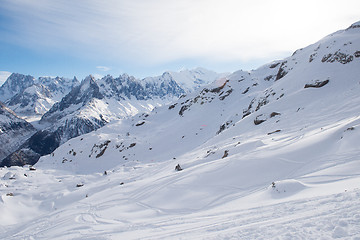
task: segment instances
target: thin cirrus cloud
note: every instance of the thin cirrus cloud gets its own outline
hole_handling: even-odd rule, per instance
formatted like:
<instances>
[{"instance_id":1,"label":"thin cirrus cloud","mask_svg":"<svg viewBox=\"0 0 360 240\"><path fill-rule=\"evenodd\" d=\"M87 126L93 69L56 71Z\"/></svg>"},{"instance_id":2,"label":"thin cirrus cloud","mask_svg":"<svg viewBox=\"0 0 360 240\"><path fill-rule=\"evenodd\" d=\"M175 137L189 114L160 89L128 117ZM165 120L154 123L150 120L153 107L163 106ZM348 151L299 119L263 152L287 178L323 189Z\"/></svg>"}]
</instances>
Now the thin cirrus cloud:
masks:
<instances>
[{"instance_id":1,"label":"thin cirrus cloud","mask_svg":"<svg viewBox=\"0 0 360 240\"><path fill-rule=\"evenodd\" d=\"M8 39L20 45L42 51L49 49L56 49L84 57L102 60L107 59L141 65L155 65L178 61L182 59L194 59L213 62L246 61L274 58L312 43L330 33L339 29L347 27L352 22L358 21L357 17L360 16L360 2L356 0L349 0L340 5L338 1L326 0L311 1L261 0L242 1L234 0L139 0L135 1L125 0L110 0L106 1L90 0L65 0L61 1L39 0L35 1L21 0L15 1L3 0L2 8L12 20L8 26L3 26ZM107 71L111 70L98 65L97 70Z\"/></svg>"},{"instance_id":2,"label":"thin cirrus cloud","mask_svg":"<svg viewBox=\"0 0 360 240\"><path fill-rule=\"evenodd\" d=\"M111 68L106 66L96 66L97 69L101 71L106 72L111 70Z\"/></svg>"}]
</instances>

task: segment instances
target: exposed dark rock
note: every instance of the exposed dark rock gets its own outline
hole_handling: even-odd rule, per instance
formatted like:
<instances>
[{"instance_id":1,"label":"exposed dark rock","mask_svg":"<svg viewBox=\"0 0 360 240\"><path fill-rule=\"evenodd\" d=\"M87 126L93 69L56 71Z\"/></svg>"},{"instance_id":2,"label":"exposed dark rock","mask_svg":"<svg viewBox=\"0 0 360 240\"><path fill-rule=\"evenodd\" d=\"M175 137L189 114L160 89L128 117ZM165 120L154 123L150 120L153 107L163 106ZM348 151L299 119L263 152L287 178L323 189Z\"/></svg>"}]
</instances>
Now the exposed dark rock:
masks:
<instances>
[{"instance_id":1,"label":"exposed dark rock","mask_svg":"<svg viewBox=\"0 0 360 240\"><path fill-rule=\"evenodd\" d=\"M285 70L286 64L286 62L283 62L280 66L277 74L275 80L276 81L284 77L287 73Z\"/></svg>"},{"instance_id":2,"label":"exposed dark rock","mask_svg":"<svg viewBox=\"0 0 360 240\"><path fill-rule=\"evenodd\" d=\"M218 134L225 130L232 122L232 120L230 120L220 126L220 129L215 133Z\"/></svg>"},{"instance_id":3,"label":"exposed dark rock","mask_svg":"<svg viewBox=\"0 0 360 240\"><path fill-rule=\"evenodd\" d=\"M178 104L176 103L174 104L169 106L168 109L170 110L174 108L176 108L174 107Z\"/></svg>"},{"instance_id":4,"label":"exposed dark rock","mask_svg":"<svg viewBox=\"0 0 360 240\"><path fill-rule=\"evenodd\" d=\"M329 53L329 54L323 56L322 61L323 62L328 62L332 63L336 61L340 63L345 64L351 62L353 59L354 58L353 55L347 54L337 51L333 54Z\"/></svg>"},{"instance_id":5,"label":"exposed dark rock","mask_svg":"<svg viewBox=\"0 0 360 240\"><path fill-rule=\"evenodd\" d=\"M258 125L266 121L266 119L264 119L262 114L258 116L254 119L254 124L257 125Z\"/></svg>"},{"instance_id":6,"label":"exposed dark rock","mask_svg":"<svg viewBox=\"0 0 360 240\"><path fill-rule=\"evenodd\" d=\"M269 68L275 68L276 67L281 63L279 62L275 63L274 63L269 66Z\"/></svg>"},{"instance_id":7,"label":"exposed dark rock","mask_svg":"<svg viewBox=\"0 0 360 240\"><path fill-rule=\"evenodd\" d=\"M222 159L228 157L229 153L228 155L229 150L225 150L223 155L222 158Z\"/></svg>"},{"instance_id":8,"label":"exposed dark rock","mask_svg":"<svg viewBox=\"0 0 360 240\"><path fill-rule=\"evenodd\" d=\"M140 126L146 123L144 122L146 121L143 121L138 123L134 126Z\"/></svg>"},{"instance_id":9,"label":"exposed dark rock","mask_svg":"<svg viewBox=\"0 0 360 240\"><path fill-rule=\"evenodd\" d=\"M183 116L184 112L190 107L189 105L185 105L183 106L182 106L179 112L179 115L182 116Z\"/></svg>"},{"instance_id":10,"label":"exposed dark rock","mask_svg":"<svg viewBox=\"0 0 360 240\"><path fill-rule=\"evenodd\" d=\"M176 171L182 171L183 170L179 164L177 164L175 168Z\"/></svg>"},{"instance_id":11,"label":"exposed dark rock","mask_svg":"<svg viewBox=\"0 0 360 240\"><path fill-rule=\"evenodd\" d=\"M244 94L245 94L249 91L250 87L248 87L241 93Z\"/></svg>"},{"instance_id":12,"label":"exposed dark rock","mask_svg":"<svg viewBox=\"0 0 360 240\"><path fill-rule=\"evenodd\" d=\"M230 95L233 91L233 89L228 89L230 90L227 90L223 96L219 97L220 100L223 100Z\"/></svg>"},{"instance_id":13,"label":"exposed dark rock","mask_svg":"<svg viewBox=\"0 0 360 240\"><path fill-rule=\"evenodd\" d=\"M318 53L315 53L311 54L309 58L309 62L312 62L315 58L317 54Z\"/></svg>"},{"instance_id":14,"label":"exposed dark rock","mask_svg":"<svg viewBox=\"0 0 360 240\"><path fill-rule=\"evenodd\" d=\"M267 97L262 97L258 102L258 104L255 110L256 111L258 111L261 107L266 105L266 104L270 102L268 101Z\"/></svg>"},{"instance_id":15,"label":"exposed dark rock","mask_svg":"<svg viewBox=\"0 0 360 240\"><path fill-rule=\"evenodd\" d=\"M277 112L273 112L270 114L270 118L274 117L278 115L282 115L281 114Z\"/></svg>"},{"instance_id":16,"label":"exposed dark rock","mask_svg":"<svg viewBox=\"0 0 360 240\"><path fill-rule=\"evenodd\" d=\"M272 75L270 75L264 78L265 81L269 81L275 76Z\"/></svg>"},{"instance_id":17,"label":"exposed dark rock","mask_svg":"<svg viewBox=\"0 0 360 240\"><path fill-rule=\"evenodd\" d=\"M102 156L105 152L108 147L108 146L111 141L109 140L108 140L103 143L99 144L94 144L91 150L91 152L89 156L90 157L93 155L91 154L97 153L96 158L98 158Z\"/></svg>"},{"instance_id":18,"label":"exposed dark rock","mask_svg":"<svg viewBox=\"0 0 360 240\"><path fill-rule=\"evenodd\" d=\"M324 86L329 83L329 80L325 80L323 81L317 81L314 83L311 84L307 84L303 87L306 88L320 88Z\"/></svg>"},{"instance_id":19,"label":"exposed dark rock","mask_svg":"<svg viewBox=\"0 0 360 240\"><path fill-rule=\"evenodd\" d=\"M269 135L280 132L282 130L275 130L275 131L267 133L267 135Z\"/></svg>"},{"instance_id":20,"label":"exposed dark rock","mask_svg":"<svg viewBox=\"0 0 360 240\"><path fill-rule=\"evenodd\" d=\"M254 97L249 104L248 108L243 110L243 114L242 118L244 118L249 115L251 114L251 110L254 102L255 102L256 99Z\"/></svg>"}]
</instances>

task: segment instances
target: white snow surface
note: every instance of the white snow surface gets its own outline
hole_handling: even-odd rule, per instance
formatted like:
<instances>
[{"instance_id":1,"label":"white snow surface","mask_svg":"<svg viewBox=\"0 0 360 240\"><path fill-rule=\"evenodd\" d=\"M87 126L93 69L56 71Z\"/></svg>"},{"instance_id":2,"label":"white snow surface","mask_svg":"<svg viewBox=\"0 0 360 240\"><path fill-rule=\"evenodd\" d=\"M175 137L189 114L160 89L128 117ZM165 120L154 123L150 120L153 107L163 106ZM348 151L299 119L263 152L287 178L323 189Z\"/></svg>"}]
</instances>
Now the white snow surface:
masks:
<instances>
[{"instance_id":1,"label":"white snow surface","mask_svg":"<svg viewBox=\"0 0 360 240\"><path fill-rule=\"evenodd\" d=\"M49 155L42 157L33 170L26 166L0 169L0 239L7 239L360 239L360 78L360 60L356 53L360 48L360 28L350 28L335 33L308 47L297 51L294 55L284 60L271 63L251 72L239 71L224 79L216 81L208 88L181 98L174 105L156 108L150 114L139 114L131 118L114 121L91 133L69 140ZM303 88L307 85L327 81L327 85L317 88ZM174 171L177 164L181 165L182 171Z\"/></svg>"}]
</instances>

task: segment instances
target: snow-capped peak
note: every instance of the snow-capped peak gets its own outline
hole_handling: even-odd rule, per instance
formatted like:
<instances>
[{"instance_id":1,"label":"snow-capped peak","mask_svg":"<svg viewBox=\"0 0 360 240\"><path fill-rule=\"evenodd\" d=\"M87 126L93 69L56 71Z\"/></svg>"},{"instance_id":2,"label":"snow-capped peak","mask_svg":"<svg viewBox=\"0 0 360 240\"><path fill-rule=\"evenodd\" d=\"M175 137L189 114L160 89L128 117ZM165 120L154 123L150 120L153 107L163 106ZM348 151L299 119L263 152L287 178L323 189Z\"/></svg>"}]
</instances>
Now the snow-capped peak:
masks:
<instances>
[{"instance_id":1,"label":"snow-capped peak","mask_svg":"<svg viewBox=\"0 0 360 240\"><path fill-rule=\"evenodd\" d=\"M10 98L14 95L21 92L21 91L35 83L35 78L29 75L25 75L17 73L12 73L5 82L0 88L0 101L6 102L5 101Z\"/></svg>"}]
</instances>

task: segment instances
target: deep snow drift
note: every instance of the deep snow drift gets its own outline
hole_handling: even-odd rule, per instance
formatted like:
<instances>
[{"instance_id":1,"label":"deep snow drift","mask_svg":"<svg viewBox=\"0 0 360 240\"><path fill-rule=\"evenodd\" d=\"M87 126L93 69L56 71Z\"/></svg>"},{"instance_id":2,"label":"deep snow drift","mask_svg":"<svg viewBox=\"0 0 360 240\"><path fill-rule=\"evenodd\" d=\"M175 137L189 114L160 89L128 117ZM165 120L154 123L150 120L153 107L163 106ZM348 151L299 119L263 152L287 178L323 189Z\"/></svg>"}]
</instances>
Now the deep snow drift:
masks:
<instances>
[{"instance_id":1,"label":"deep snow drift","mask_svg":"<svg viewBox=\"0 0 360 240\"><path fill-rule=\"evenodd\" d=\"M351 27L328 36L318 42L296 52L289 58L271 63L251 72L239 71L214 83L206 88L181 98L175 103L166 107L156 108L149 114L140 114L128 119L113 122L93 132L70 140L48 155L41 158L34 168L27 166L0 169L1 184L0 189L0 238L5 239L315 239L328 238L360 239L360 116L360 22ZM182 171L174 170L179 163Z\"/></svg>"}]
</instances>

